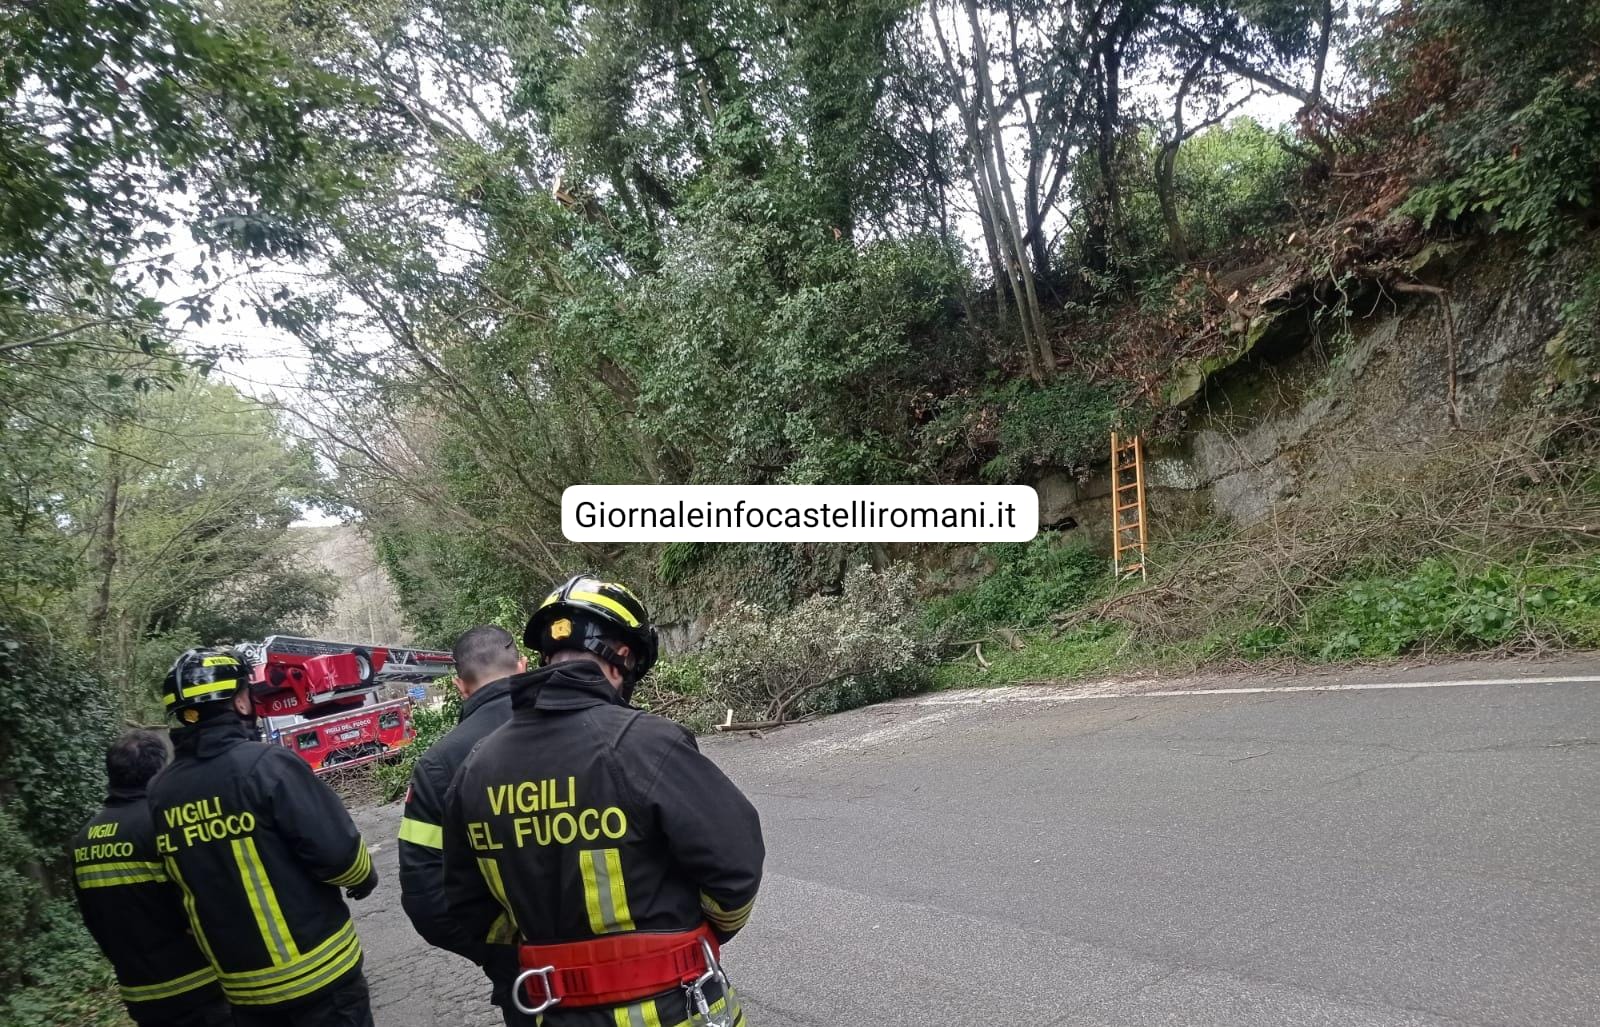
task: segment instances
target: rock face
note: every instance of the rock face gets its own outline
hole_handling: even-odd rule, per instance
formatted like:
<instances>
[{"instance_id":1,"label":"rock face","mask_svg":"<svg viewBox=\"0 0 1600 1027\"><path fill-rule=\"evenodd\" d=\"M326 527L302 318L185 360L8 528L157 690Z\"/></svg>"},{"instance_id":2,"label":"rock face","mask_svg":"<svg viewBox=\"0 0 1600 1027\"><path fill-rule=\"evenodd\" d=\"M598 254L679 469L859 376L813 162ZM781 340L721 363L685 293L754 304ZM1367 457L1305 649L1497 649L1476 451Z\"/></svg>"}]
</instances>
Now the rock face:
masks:
<instances>
[{"instance_id":1,"label":"rock face","mask_svg":"<svg viewBox=\"0 0 1600 1027\"><path fill-rule=\"evenodd\" d=\"M1545 347L1559 329L1560 275L1533 281L1517 280L1512 258L1482 253L1456 273L1435 277L1451 313L1447 322L1440 297L1429 294L1394 295L1379 291L1354 305L1363 317L1319 329L1302 314L1288 315L1246 360L1214 374L1196 394L1189 427L1177 447L1152 451L1147 458L1148 500L1153 523L1179 527L1194 517L1221 514L1241 525L1261 520L1286 505L1330 497L1346 486L1365 458L1459 431L1480 431L1529 402L1542 376ZM1104 465L1085 481L1052 471L1038 479L1042 524L1072 516L1098 539L1109 539L1108 477Z\"/></svg>"}]
</instances>

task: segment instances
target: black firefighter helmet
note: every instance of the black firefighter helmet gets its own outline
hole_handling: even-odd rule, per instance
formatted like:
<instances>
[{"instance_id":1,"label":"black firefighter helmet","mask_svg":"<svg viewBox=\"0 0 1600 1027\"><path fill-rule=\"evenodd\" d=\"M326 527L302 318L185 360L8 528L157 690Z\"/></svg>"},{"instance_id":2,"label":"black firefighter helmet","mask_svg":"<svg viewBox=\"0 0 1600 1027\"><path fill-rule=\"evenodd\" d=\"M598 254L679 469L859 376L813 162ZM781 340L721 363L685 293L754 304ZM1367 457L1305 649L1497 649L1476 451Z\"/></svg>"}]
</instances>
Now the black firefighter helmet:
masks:
<instances>
[{"instance_id":1,"label":"black firefighter helmet","mask_svg":"<svg viewBox=\"0 0 1600 1027\"><path fill-rule=\"evenodd\" d=\"M232 650L216 648L196 648L187 650L178 657L165 677L162 688L163 703L166 711L186 723L194 723L207 713L230 708L235 692L249 683L250 665Z\"/></svg>"},{"instance_id":2,"label":"black firefighter helmet","mask_svg":"<svg viewBox=\"0 0 1600 1027\"><path fill-rule=\"evenodd\" d=\"M542 664L548 664L553 653L563 649L588 650L619 669L630 684L642 678L656 662L659 648L657 634L643 603L628 587L580 573L550 593L528 620L523 637L524 646L539 653ZM628 656L621 655L612 643L627 644Z\"/></svg>"}]
</instances>

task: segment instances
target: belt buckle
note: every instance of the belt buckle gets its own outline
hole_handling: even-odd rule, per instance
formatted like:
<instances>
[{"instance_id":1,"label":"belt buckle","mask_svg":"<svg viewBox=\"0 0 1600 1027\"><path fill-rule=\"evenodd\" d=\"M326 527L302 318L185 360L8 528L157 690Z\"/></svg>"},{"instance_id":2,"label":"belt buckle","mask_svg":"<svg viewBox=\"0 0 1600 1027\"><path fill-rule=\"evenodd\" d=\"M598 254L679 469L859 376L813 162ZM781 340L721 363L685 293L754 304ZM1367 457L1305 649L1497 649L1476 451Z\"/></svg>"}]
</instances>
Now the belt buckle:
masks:
<instances>
[{"instance_id":1,"label":"belt buckle","mask_svg":"<svg viewBox=\"0 0 1600 1027\"><path fill-rule=\"evenodd\" d=\"M706 963L706 971L683 986L693 1015L706 1027L731 1027L732 1020L729 1014L732 1001L731 987L708 941L702 937L700 943ZM713 1017L703 988L714 980L722 985L724 1008L722 1015Z\"/></svg>"},{"instance_id":2,"label":"belt buckle","mask_svg":"<svg viewBox=\"0 0 1600 1027\"><path fill-rule=\"evenodd\" d=\"M560 998L554 994L551 976L555 969L553 965L523 970L513 981L512 1000L517 1009L526 1015L533 1016L539 1015L560 1002ZM522 999L524 984L531 977L537 977L542 983L545 999L536 1006L531 1007L525 1004Z\"/></svg>"}]
</instances>

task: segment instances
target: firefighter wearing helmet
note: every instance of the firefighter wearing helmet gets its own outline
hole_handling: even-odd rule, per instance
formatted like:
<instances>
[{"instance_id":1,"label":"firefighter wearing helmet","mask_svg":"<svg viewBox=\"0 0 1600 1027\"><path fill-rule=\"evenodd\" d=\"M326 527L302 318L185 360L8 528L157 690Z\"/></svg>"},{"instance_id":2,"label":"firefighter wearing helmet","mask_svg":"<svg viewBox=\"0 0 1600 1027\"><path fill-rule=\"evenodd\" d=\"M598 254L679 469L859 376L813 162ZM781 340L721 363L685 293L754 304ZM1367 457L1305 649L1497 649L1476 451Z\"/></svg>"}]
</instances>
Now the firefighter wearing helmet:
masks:
<instances>
[{"instance_id":1,"label":"firefighter wearing helmet","mask_svg":"<svg viewBox=\"0 0 1600 1027\"><path fill-rule=\"evenodd\" d=\"M764 852L757 812L736 786L700 751L688 729L628 705L632 691L657 660L658 640L641 600L623 586L580 574L548 595L526 624L524 643L539 654L541 667L512 678L512 719L478 746L455 780L448 795L444 828L446 898L451 914L473 933L504 932L519 942L520 971L513 997L525 1013L541 1015L547 1027L669 1026L690 1023L740 1027L745 1020L720 966L720 947L747 924L760 882Z\"/></svg>"},{"instance_id":2,"label":"firefighter wearing helmet","mask_svg":"<svg viewBox=\"0 0 1600 1027\"><path fill-rule=\"evenodd\" d=\"M213 967L239 1027L370 1027L372 1021L360 945L343 896L362 899L376 887L377 876L361 836L338 797L286 748L260 743L249 691L250 667L238 654L218 649L191 649L176 659L163 684L163 703L180 725L172 731L175 760L150 786L149 800L166 873L179 888L192 934Z\"/></svg>"}]
</instances>

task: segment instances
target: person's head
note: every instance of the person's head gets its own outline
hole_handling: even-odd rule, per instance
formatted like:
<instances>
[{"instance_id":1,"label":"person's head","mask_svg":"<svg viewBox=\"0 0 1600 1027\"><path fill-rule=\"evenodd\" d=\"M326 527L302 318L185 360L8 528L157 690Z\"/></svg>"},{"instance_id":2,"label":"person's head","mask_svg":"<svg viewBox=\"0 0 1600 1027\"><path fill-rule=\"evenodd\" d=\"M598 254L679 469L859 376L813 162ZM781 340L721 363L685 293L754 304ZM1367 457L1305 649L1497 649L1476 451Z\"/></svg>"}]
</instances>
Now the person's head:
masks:
<instances>
[{"instance_id":1,"label":"person's head","mask_svg":"<svg viewBox=\"0 0 1600 1027\"><path fill-rule=\"evenodd\" d=\"M106 753L106 769L111 789L123 791L141 791L166 764L171 756L167 740L161 732L147 729L134 729L126 732L112 743Z\"/></svg>"},{"instance_id":2,"label":"person's head","mask_svg":"<svg viewBox=\"0 0 1600 1027\"><path fill-rule=\"evenodd\" d=\"M658 653L658 639L644 605L629 588L588 575L575 576L549 594L530 618L524 633L524 644L539 653L543 666L571 660L586 660L597 664L615 689L627 700L638 681L653 667Z\"/></svg>"},{"instance_id":3,"label":"person's head","mask_svg":"<svg viewBox=\"0 0 1600 1027\"><path fill-rule=\"evenodd\" d=\"M254 712L249 691L250 665L234 651L214 648L197 648L186 651L177 658L163 681L163 702L167 712L183 724L192 724L229 712L247 719L253 718Z\"/></svg>"},{"instance_id":4,"label":"person's head","mask_svg":"<svg viewBox=\"0 0 1600 1027\"><path fill-rule=\"evenodd\" d=\"M452 652L456 671L455 685L463 698L468 697L484 685L526 670L527 662L517 649L513 638L506 630L494 625L481 625L467 630L457 640Z\"/></svg>"}]
</instances>

